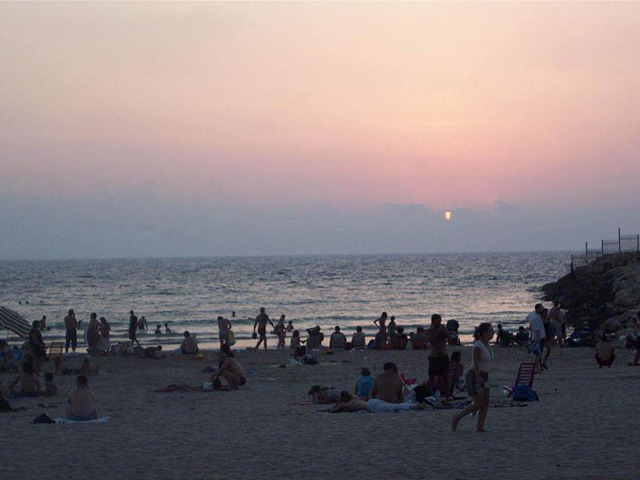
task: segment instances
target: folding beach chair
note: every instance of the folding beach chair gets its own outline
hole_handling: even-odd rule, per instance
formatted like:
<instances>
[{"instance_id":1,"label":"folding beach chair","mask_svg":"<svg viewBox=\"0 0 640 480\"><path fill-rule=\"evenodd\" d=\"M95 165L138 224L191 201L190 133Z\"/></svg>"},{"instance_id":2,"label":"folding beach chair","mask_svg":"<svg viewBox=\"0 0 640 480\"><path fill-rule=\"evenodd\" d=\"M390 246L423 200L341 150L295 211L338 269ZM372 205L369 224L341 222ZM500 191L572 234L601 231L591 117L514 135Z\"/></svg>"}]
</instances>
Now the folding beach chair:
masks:
<instances>
[{"instance_id":1,"label":"folding beach chair","mask_svg":"<svg viewBox=\"0 0 640 480\"><path fill-rule=\"evenodd\" d=\"M51 360L55 359L57 356L61 356L63 353L63 342L52 342L49 344L49 348L48 359Z\"/></svg>"},{"instance_id":2,"label":"folding beach chair","mask_svg":"<svg viewBox=\"0 0 640 480\"><path fill-rule=\"evenodd\" d=\"M509 392L509 396L511 396L515 387L515 386L522 385L532 387L534 379L535 367L535 363L527 363L523 362L520 365L516 380L513 386L509 386L503 385L503 387Z\"/></svg>"}]
</instances>

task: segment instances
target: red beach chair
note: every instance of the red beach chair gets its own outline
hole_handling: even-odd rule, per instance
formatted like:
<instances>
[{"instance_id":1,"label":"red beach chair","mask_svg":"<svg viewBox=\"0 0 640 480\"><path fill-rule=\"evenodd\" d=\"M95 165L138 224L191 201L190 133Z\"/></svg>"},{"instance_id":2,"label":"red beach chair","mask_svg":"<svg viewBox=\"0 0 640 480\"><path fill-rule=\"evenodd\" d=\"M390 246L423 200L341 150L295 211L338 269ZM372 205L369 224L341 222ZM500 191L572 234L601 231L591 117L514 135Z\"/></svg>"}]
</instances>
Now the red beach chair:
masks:
<instances>
[{"instance_id":1,"label":"red beach chair","mask_svg":"<svg viewBox=\"0 0 640 480\"><path fill-rule=\"evenodd\" d=\"M509 392L509 396L511 396L513 392L514 387L520 385L524 385L532 387L534 379L535 367L535 363L527 363L523 362L520 365L516 380L513 386L509 386L503 385L503 387Z\"/></svg>"}]
</instances>

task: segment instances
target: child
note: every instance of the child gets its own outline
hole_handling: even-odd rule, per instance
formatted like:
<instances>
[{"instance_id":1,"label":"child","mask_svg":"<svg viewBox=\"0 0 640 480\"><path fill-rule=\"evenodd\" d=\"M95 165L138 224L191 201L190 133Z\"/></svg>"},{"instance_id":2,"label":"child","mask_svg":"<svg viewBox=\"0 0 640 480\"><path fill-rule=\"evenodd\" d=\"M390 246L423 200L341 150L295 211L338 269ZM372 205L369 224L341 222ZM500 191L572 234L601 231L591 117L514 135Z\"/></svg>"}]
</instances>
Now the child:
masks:
<instances>
[{"instance_id":1,"label":"child","mask_svg":"<svg viewBox=\"0 0 640 480\"><path fill-rule=\"evenodd\" d=\"M369 369L365 367L361 368L361 377L357 381L355 385L354 392L356 396L365 401L369 400L370 393L373 386L373 380L370 373Z\"/></svg>"},{"instance_id":2,"label":"child","mask_svg":"<svg viewBox=\"0 0 640 480\"><path fill-rule=\"evenodd\" d=\"M607 337L604 333L600 338L596 346L596 352L595 356L596 360L599 365L599 369L605 366L609 368L613 363L615 359L614 349Z\"/></svg>"},{"instance_id":3,"label":"child","mask_svg":"<svg viewBox=\"0 0 640 480\"><path fill-rule=\"evenodd\" d=\"M45 390L44 395L47 396L56 396L57 394L57 387L53 381L54 375L53 377L53 373L47 372L49 373L45 373Z\"/></svg>"},{"instance_id":4,"label":"child","mask_svg":"<svg viewBox=\"0 0 640 480\"><path fill-rule=\"evenodd\" d=\"M156 329L154 333L157 335L161 335L162 333L161 329L161 325L159 324L158 323Z\"/></svg>"},{"instance_id":5,"label":"child","mask_svg":"<svg viewBox=\"0 0 640 480\"><path fill-rule=\"evenodd\" d=\"M98 375L99 369L99 367L93 367L89 359L85 358L82 365L80 374L85 375Z\"/></svg>"},{"instance_id":6,"label":"child","mask_svg":"<svg viewBox=\"0 0 640 480\"><path fill-rule=\"evenodd\" d=\"M88 380L86 376L81 375L77 377L76 389L71 394L68 399L69 405L67 411L67 418L71 420L80 421L87 421L97 419L97 413L94 404L94 396L88 385Z\"/></svg>"},{"instance_id":7,"label":"child","mask_svg":"<svg viewBox=\"0 0 640 480\"><path fill-rule=\"evenodd\" d=\"M449 368L450 376L449 374L448 392L448 396L453 396L454 389L460 387L460 380L464 372L464 367L461 362L461 351L454 351L451 355Z\"/></svg>"},{"instance_id":8,"label":"child","mask_svg":"<svg viewBox=\"0 0 640 480\"><path fill-rule=\"evenodd\" d=\"M295 349L299 348L301 344L300 333L298 330L294 330L292 334L290 346L291 349Z\"/></svg>"}]
</instances>

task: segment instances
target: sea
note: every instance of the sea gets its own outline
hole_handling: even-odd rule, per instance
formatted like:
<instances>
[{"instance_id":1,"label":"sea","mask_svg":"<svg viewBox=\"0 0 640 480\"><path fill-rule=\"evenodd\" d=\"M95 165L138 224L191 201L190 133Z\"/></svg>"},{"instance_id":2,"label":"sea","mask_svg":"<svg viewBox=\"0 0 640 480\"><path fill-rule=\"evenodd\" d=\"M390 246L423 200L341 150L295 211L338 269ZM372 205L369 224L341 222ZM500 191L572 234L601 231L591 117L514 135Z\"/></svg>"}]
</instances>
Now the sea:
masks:
<instances>
[{"instance_id":1,"label":"sea","mask_svg":"<svg viewBox=\"0 0 640 480\"><path fill-rule=\"evenodd\" d=\"M127 339L129 311L133 309L138 317L144 315L149 323L149 331L138 336L143 344L178 345L185 330L195 333L202 346L218 345L217 316L231 319L239 348L252 345L251 332L260 307L264 307L274 322L283 314L301 331L319 324L327 335L338 325L349 336L359 325L372 337L377 329L372 322L385 310L408 333L428 324L431 314L440 313L445 321L455 319L459 321L461 338L467 340L480 322L502 323L507 329L517 329L541 296L540 287L565 275L568 254L561 252L529 252L525 253L478 253L399 255L291 256L262 257L68 260L34 261L0 261L0 304L21 314L30 322L47 316L45 341L64 340L63 318L72 308L85 327L92 312L105 317L112 326L111 342ZM276 347L277 338L270 335L270 346ZM157 325L162 325L162 334L154 334ZM164 333L166 322L172 333ZM9 334L9 341L18 340ZM8 332L0 332L3 339Z\"/></svg>"}]
</instances>

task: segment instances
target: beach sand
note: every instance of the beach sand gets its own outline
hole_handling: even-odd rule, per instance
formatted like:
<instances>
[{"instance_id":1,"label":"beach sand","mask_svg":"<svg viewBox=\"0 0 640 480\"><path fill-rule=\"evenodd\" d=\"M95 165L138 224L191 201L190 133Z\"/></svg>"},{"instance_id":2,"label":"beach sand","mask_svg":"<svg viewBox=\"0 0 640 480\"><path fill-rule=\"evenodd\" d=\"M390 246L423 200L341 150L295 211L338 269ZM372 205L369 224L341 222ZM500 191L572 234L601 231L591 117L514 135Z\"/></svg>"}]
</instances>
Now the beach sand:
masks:
<instances>
[{"instance_id":1,"label":"beach sand","mask_svg":"<svg viewBox=\"0 0 640 480\"><path fill-rule=\"evenodd\" d=\"M535 377L534 387L541 399L524 407L490 408L485 433L475 433L475 419L463 419L456 433L450 430L452 411L436 410L413 411L391 414L325 413L326 406L296 405L307 400L306 392L313 383L351 390L362 366L369 366L375 376L385 361L394 361L408 377L426 378L427 351L347 352L321 356L321 366L277 368L288 359L288 352L239 352L236 357L248 373L248 383L241 391L196 393L153 393L157 389L176 382L200 386L210 375L200 372L205 366L217 364L211 351L203 361L173 357L157 360L118 357L95 359L101 370L97 377L90 377L90 385L97 398L99 414L111 417L105 424L60 425L30 424L31 420L44 411L53 416L63 416L66 396L74 386L75 376L56 377L60 396L20 400L13 405L28 407L28 411L0 414L2 437L0 453L0 479L108 479L328 478L342 476L351 479L394 478L467 479L487 478L638 479L640 475L638 456L637 400L640 395L640 369L625 366L631 352L619 349L617 363L610 369L598 369L591 348L555 349L552 354L549 371ZM491 378L493 404L508 402L500 385L513 383L520 361L532 361L523 348L495 348L497 356ZM470 364L470 347L462 347L465 369ZM8 383L15 375L2 374L2 381ZM54 404L58 407L39 408L38 403Z\"/></svg>"}]
</instances>

